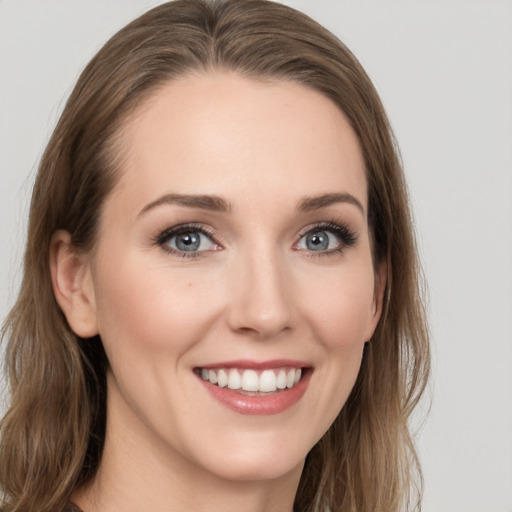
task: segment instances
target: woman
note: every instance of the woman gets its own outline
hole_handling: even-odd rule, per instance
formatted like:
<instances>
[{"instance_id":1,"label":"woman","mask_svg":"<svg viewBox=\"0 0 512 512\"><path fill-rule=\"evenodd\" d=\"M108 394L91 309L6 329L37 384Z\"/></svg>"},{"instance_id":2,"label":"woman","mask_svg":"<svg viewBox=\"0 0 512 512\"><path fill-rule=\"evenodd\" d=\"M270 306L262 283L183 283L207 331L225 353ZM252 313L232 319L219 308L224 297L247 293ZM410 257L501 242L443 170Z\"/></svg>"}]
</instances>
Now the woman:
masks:
<instances>
[{"instance_id":1,"label":"woman","mask_svg":"<svg viewBox=\"0 0 512 512\"><path fill-rule=\"evenodd\" d=\"M117 33L87 66L74 89L42 159L32 198L23 283L18 300L3 328L12 403L1 425L0 476L5 511L217 510L394 511L413 508L419 501L420 472L407 421L425 386L429 366L427 333L418 281L418 266L404 181L389 125L375 89L354 57L333 35L305 16L280 4L259 0L215 1L179 0L153 9Z\"/></svg>"}]
</instances>

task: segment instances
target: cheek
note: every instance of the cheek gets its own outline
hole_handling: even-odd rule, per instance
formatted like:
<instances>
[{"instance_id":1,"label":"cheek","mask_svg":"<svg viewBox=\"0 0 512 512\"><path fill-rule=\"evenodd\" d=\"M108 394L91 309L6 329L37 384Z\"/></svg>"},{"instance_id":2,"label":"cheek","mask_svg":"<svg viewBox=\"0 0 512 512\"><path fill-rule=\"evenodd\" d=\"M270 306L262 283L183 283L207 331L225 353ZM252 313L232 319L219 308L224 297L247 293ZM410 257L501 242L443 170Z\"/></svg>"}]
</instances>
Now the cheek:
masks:
<instances>
[{"instance_id":1,"label":"cheek","mask_svg":"<svg viewBox=\"0 0 512 512\"><path fill-rule=\"evenodd\" d=\"M358 347L367 340L374 323L374 279L372 265L360 265L345 268L325 276L316 276L314 287L309 286L309 293L304 293L303 311L309 318L311 323L325 346L332 350L351 350L354 344Z\"/></svg>"},{"instance_id":2,"label":"cheek","mask_svg":"<svg viewBox=\"0 0 512 512\"><path fill-rule=\"evenodd\" d=\"M327 280L321 281L319 275L316 282L325 284L323 292L311 293L303 309L303 317L307 319L315 340L318 365L315 367L313 384L315 384L311 417L317 418L316 434L318 439L324 434L339 414L350 394L356 381L360 369L369 323L372 317L373 293L373 280L367 271L358 271L352 268L350 272L341 272Z\"/></svg>"},{"instance_id":3,"label":"cheek","mask_svg":"<svg viewBox=\"0 0 512 512\"><path fill-rule=\"evenodd\" d=\"M190 280L190 274L175 272L154 265L148 266L137 257L120 262L105 261L98 270L95 288L97 292L96 297L97 314L100 333L107 352L122 348L127 357L127 349L148 355L148 349L158 352L171 350L176 353L194 343L208 330L211 320L215 317L214 306L216 302L213 289L201 285L201 280Z\"/></svg>"}]
</instances>

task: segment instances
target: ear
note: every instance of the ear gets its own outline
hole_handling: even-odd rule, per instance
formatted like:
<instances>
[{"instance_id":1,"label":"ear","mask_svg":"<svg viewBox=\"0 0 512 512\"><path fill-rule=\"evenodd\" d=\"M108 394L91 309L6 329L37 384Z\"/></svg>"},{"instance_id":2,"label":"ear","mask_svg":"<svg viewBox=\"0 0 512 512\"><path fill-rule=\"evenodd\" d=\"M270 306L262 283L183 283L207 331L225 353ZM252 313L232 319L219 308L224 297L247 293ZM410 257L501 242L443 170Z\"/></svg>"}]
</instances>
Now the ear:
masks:
<instances>
[{"instance_id":1,"label":"ear","mask_svg":"<svg viewBox=\"0 0 512 512\"><path fill-rule=\"evenodd\" d=\"M377 267L375 274L374 294L372 308L372 315L366 339L370 340L377 326L382 314L384 299L384 294L386 289L387 279L387 271L388 267L387 263L384 259Z\"/></svg>"},{"instance_id":2,"label":"ear","mask_svg":"<svg viewBox=\"0 0 512 512\"><path fill-rule=\"evenodd\" d=\"M71 236L67 231L59 230L53 234L50 246L50 267L53 291L56 299L67 320L69 325L75 334L84 338L92 337L98 334L98 329L93 285L88 258L84 255L77 252L71 242Z\"/></svg>"}]
</instances>

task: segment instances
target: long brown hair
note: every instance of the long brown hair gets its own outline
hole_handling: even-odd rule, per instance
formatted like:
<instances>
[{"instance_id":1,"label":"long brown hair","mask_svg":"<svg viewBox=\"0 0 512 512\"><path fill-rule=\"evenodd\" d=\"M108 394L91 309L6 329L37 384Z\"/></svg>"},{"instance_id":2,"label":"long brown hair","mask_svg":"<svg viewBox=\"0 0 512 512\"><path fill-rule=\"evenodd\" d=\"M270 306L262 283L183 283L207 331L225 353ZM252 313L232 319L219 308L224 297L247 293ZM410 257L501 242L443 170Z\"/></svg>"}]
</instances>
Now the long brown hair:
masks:
<instances>
[{"instance_id":1,"label":"long brown hair","mask_svg":"<svg viewBox=\"0 0 512 512\"><path fill-rule=\"evenodd\" d=\"M246 77L295 81L324 93L343 111L359 139L366 166L369 203L368 221L372 238L375 263L387 261L387 274L384 311L372 340L366 346L359 376L349 399L332 426L307 457L295 503L301 511L392 512L419 507L421 491L421 473L408 425L410 415L424 390L429 371L429 347L418 262L405 183L394 138L381 103L371 81L350 51L333 35L305 15L277 3L264 0L177 0L152 9L114 35L85 68L65 107L41 161L32 197L22 285L17 302L6 320L1 336L6 344L5 366L10 388L10 407L0 426L0 486L4 495L4 512L61 512L74 489L91 481L99 465L105 432L106 372L108 365L99 337L83 341L71 331L53 296L49 268L50 237L58 228L69 231L75 248L86 251L93 249L102 206L119 175L116 137L130 113L161 85L191 71L232 70Z\"/></svg>"}]
</instances>

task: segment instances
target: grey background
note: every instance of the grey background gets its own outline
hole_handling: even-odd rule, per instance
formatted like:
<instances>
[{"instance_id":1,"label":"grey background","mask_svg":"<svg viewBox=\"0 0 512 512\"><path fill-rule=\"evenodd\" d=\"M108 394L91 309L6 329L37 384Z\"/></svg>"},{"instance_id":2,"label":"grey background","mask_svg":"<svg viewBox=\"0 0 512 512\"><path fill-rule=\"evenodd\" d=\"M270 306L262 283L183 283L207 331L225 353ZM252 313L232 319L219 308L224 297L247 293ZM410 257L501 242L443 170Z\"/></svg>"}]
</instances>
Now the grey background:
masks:
<instances>
[{"instance_id":1,"label":"grey background","mask_svg":"<svg viewBox=\"0 0 512 512\"><path fill-rule=\"evenodd\" d=\"M511 0L288 0L288 4L303 10L335 32L354 51L373 79L386 106L401 147L420 236L419 241L429 285L434 357L431 412L418 437L426 483L425 512L512 512L512 52L512 4ZM141 0L0 0L0 319L4 317L14 299L19 282L28 202L36 164L79 71L112 33L144 10L161 2Z\"/></svg>"}]
</instances>

